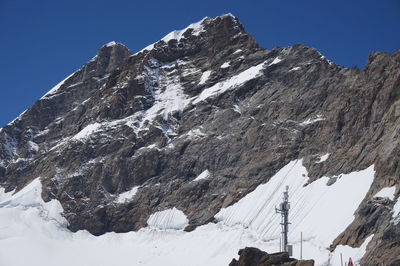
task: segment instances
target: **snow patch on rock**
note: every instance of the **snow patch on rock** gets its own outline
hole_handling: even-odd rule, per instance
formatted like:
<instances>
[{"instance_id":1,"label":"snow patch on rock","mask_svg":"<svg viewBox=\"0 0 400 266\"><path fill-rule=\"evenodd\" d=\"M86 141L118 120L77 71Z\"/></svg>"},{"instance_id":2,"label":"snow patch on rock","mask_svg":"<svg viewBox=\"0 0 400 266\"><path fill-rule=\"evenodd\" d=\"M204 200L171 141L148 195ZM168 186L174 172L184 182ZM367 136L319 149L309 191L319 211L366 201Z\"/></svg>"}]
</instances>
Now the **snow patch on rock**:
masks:
<instances>
[{"instance_id":1,"label":"snow patch on rock","mask_svg":"<svg viewBox=\"0 0 400 266\"><path fill-rule=\"evenodd\" d=\"M220 67L220 68L224 68L222 69L227 68L230 66L230 62L227 62L223 63Z\"/></svg>"},{"instance_id":2,"label":"snow patch on rock","mask_svg":"<svg viewBox=\"0 0 400 266\"><path fill-rule=\"evenodd\" d=\"M208 179L210 175L210 172L207 170L209 169L205 170L192 181L198 181Z\"/></svg>"},{"instance_id":3,"label":"snow patch on rock","mask_svg":"<svg viewBox=\"0 0 400 266\"><path fill-rule=\"evenodd\" d=\"M397 187L393 186L391 187L387 187L383 188L378 192L374 195L374 198L379 197L383 198L387 198L391 200L394 200L396 188Z\"/></svg>"},{"instance_id":4,"label":"snow patch on rock","mask_svg":"<svg viewBox=\"0 0 400 266\"><path fill-rule=\"evenodd\" d=\"M238 104L234 104L236 105L233 105L233 110L238 113L241 114L242 114L240 107Z\"/></svg>"},{"instance_id":5,"label":"snow patch on rock","mask_svg":"<svg viewBox=\"0 0 400 266\"><path fill-rule=\"evenodd\" d=\"M130 201L137 193L140 186L135 186L129 190L118 195L118 196L115 201L117 203L124 203Z\"/></svg>"},{"instance_id":6,"label":"snow patch on rock","mask_svg":"<svg viewBox=\"0 0 400 266\"><path fill-rule=\"evenodd\" d=\"M32 141L29 141L27 142L29 150L31 151L38 152L39 148L39 145L36 143Z\"/></svg>"},{"instance_id":7,"label":"snow patch on rock","mask_svg":"<svg viewBox=\"0 0 400 266\"><path fill-rule=\"evenodd\" d=\"M243 84L248 81L253 79L257 77L262 74L262 69L264 68L265 62L263 62L244 71L224 81L218 83L202 91L201 94L193 99L193 103L196 104L207 99L207 98L212 97L234 88Z\"/></svg>"},{"instance_id":8,"label":"snow patch on rock","mask_svg":"<svg viewBox=\"0 0 400 266\"><path fill-rule=\"evenodd\" d=\"M396 224L397 225L400 221L400 197L399 197L396 202L394 206L393 207L393 216L392 214L394 224Z\"/></svg>"},{"instance_id":9,"label":"snow patch on rock","mask_svg":"<svg viewBox=\"0 0 400 266\"><path fill-rule=\"evenodd\" d=\"M310 118L298 124L302 125L300 126L305 126L315 123L319 121L322 121L326 119L323 116L319 115L318 115L314 118Z\"/></svg>"},{"instance_id":10,"label":"snow patch on rock","mask_svg":"<svg viewBox=\"0 0 400 266\"><path fill-rule=\"evenodd\" d=\"M300 70L302 68L300 67L293 67L293 68L289 70L289 72L294 71Z\"/></svg>"},{"instance_id":11,"label":"snow patch on rock","mask_svg":"<svg viewBox=\"0 0 400 266\"><path fill-rule=\"evenodd\" d=\"M108 47L111 47L116 45L117 43L114 41L112 41L108 43L104 46Z\"/></svg>"},{"instance_id":12,"label":"snow patch on rock","mask_svg":"<svg viewBox=\"0 0 400 266\"><path fill-rule=\"evenodd\" d=\"M328 152L327 154L320 156L320 159L315 163L321 163L325 161L329 158L330 154Z\"/></svg>"},{"instance_id":13,"label":"snow patch on rock","mask_svg":"<svg viewBox=\"0 0 400 266\"><path fill-rule=\"evenodd\" d=\"M211 71L208 70L208 71L203 72L201 77L200 80L199 85L204 84L209 78L211 74Z\"/></svg>"},{"instance_id":14,"label":"snow patch on rock","mask_svg":"<svg viewBox=\"0 0 400 266\"><path fill-rule=\"evenodd\" d=\"M192 29L191 35L198 36L201 32L205 32L202 23L209 17L204 17L203 19L195 23L190 24L190 25L183 29L173 31L164 36L161 40L167 43L171 40L176 39L178 42L182 39L184 34L187 30ZM139 53L145 50L152 50L154 47L155 43L149 45L140 51L139 52Z\"/></svg>"},{"instance_id":15,"label":"snow patch on rock","mask_svg":"<svg viewBox=\"0 0 400 266\"><path fill-rule=\"evenodd\" d=\"M102 125L102 124L95 122L97 123L90 124L88 125L84 128L78 133L74 136L71 138L74 140L80 140L88 138L89 136L99 130Z\"/></svg>"},{"instance_id":16,"label":"snow patch on rock","mask_svg":"<svg viewBox=\"0 0 400 266\"><path fill-rule=\"evenodd\" d=\"M268 66L274 65L279 63L283 60L278 57L276 57Z\"/></svg>"}]
</instances>

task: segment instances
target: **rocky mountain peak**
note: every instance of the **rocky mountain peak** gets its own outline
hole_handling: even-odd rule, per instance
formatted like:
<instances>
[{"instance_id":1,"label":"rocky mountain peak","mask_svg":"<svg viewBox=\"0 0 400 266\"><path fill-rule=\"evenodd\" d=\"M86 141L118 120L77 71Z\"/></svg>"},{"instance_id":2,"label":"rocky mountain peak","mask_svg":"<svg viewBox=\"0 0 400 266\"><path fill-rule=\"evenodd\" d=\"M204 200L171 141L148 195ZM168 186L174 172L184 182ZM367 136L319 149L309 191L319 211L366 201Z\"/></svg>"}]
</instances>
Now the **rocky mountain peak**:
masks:
<instances>
[{"instance_id":1,"label":"rocky mountain peak","mask_svg":"<svg viewBox=\"0 0 400 266\"><path fill-rule=\"evenodd\" d=\"M259 47L258 46L257 42L249 35L245 32L243 26L236 17L231 14L225 14L214 18L210 18L206 17L198 22L192 24L181 30L176 30L166 35L159 41L144 48L141 52L148 51L151 55L151 56L161 61L171 61L198 53L207 54L215 54L228 47L239 49L247 49Z\"/></svg>"},{"instance_id":2,"label":"rocky mountain peak","mask_svg":"<svg viewBox=\"0 0 400 266\"><path fill-rule=\"evenodd\" d=\"M126 232L146 227L152 214L165 211L184 218L182 223L162 225L164 229L184 229L189 232L199 226L216 222L243 224L255 232L261 228L260 237L271 234L265 221L274 210L260 205L259 212L267 214L260 225L249 222L263 217L256 213L244 218L226 219L217 215L222 210L237 203L262 184L268 184L283 169L297 167L289 176L299 181L296 189L307 202L315 200L306 193L315 186L302 186L329 178L328 186L318 182L324 192L349 179L343 175L369 169L363 181L366 188L357 205L348 212L355 223L334 233L328 242L313 251L324 250L327 245L358 244L374 233L379 241L374 241L376 248L368 254L373 257L379 250L398 249L398 243L380 236L397 230L391 220L392 200L386 205L379 205L371 196L381 188L397 184L400 163L397 154L399 150L399 54L372 53L366 70L343 68L329 61L315 49L299 44L270 50L259 48L256 41L246 32L236 17L229 14L211 18L206 18L181 30L171 32L159 41L134 54L121 44L112 42L101 47L95 57L52 89L23 114L0 131L0 184L6 191L19 190L40 176L41 196L46 201L56 199L60 202L71 231L85 229L96 235L111 231ZM379 216L370 216L371 210L379 210ZM299 223L310 214L299 210L303 216ZM345 193L352 203L353 193ZM336 200L325 204L336 206ZM331 219L342 216L341 211Z\"/></svg>"}]
</instances>

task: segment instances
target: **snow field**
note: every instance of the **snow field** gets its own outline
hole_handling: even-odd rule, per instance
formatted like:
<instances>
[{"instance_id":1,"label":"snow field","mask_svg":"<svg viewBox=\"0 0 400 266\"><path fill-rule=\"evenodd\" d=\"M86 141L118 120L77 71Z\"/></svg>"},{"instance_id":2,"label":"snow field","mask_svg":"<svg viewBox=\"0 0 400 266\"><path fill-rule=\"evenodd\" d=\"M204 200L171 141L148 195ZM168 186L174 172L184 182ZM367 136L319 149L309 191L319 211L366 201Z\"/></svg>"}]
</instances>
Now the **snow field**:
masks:
<instances>
[{"instance_id":1,"label":"snow field","mask_svg":"<svg viewBox=\"0 0 400 266\"><path fill-rule=\"evenodd\" d=\"M85 231L73 233L66 229L67 222L60 214L63 208L56 199L45 204L41 198L41 186L39 178L14 195L1 193L3 199L0 203L0 265L14 266L37 265L80 265L84 266L101 265L228 265L232 258L238 258L237 251L246 246L253 246L269 252L279 252L280 216L275 213L275 208L281 200L284 187L289 184L289 199L291 203L289 235L290 244L294 245L294 257L299 257L299 248L300 232L303 232L303 258L314 258L317 265L335 265L342 252L344 258L351 256L356 261L364 254L366 246L372 237L368 238L360 248L353 248L346 246L339 246L335 252L331 253L326 249L337 235L341 233L354 218L353 214L364 197L372 182L374 173L372 166L362 171L343 175L332 186L327 186L328 177L324 177L304 187L307 177L307 172L301 160L288 163L267 183L260 186L237 203L220 211L216 216L218 223L201 226L189 233L182 230L187 224L187 219L183 212L175 208L168 209L155 213L148 218L148 227L137 232L121 233L109 233L96 237ZM19 255L22 249L25 256Z\"/></svg>"}]
</instances>

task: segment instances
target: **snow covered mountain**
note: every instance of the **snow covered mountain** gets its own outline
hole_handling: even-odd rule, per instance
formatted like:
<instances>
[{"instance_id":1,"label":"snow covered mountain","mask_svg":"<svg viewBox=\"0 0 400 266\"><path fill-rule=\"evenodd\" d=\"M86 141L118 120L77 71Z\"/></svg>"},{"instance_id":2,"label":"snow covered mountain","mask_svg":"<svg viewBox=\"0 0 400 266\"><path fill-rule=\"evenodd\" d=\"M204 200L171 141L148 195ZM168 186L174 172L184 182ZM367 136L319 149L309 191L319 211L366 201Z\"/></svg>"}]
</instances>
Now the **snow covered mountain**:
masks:
<instances>
[{"instance_id":1,"label":"snow covered mountain","mask_svg":"<svg viewBox=\"0 0 400 266\"><path fill-rule=\"evenodd\" d=\"M261 48L232 14L212 18L206 18L181 30L171 32L159 41L134 54L122 44L111 42L103 46L92 60L61 82L12 122L0 129L0 265L228 265L241 247L252 246L270 252L279 251L280 217L275 212L285 186L289 186L291 206L289 240L294 247L294 257L299 258L300 233L303 233L303 258L314 259L317 265L340 265L340 253L345 258L351 257L363 265L400 265L400 213L399 186L400 164L400 49L392 55L376 52L370 54L365 69L343 68L328 60L316 50L300 44L269 50Z\"/></svg>"}]
</instances>

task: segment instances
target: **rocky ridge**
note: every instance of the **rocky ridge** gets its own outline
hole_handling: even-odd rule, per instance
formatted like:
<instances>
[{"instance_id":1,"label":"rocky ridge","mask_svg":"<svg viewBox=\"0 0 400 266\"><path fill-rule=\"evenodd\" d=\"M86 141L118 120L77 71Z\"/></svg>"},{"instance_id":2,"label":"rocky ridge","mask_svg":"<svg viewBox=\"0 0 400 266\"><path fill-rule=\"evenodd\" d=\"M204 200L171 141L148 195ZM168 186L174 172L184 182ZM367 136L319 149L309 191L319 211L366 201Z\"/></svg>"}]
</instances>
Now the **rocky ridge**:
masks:
<instances>
[{"instance_id":1,"label":"rocky ridge","mask_svg":"<svg viewBox=\"0 0 400 266\"><path fill-rule=\"evenodd\" d=\"M86 229L97 235L110 231L125 232L142 228L152 213L174 207L183 211L190 221L186 230L192 230L198 226L215 220L214 216L221 208L231 205L263 183L291 160L303 158L312 182L323 175L335 178L341 174L361 170L374 164L376 173L373 185L357 211L355 220L332 244L332 248L342 243L357 247L369 236L375 234L361 263L382 261L387 265L395 265L399 262L400 226L392 210L398 197L400 110L400 49L393 54L374 52L370 54L364 70L340 67L326 59L316 50L300 44L270 50L259 48L257 42L246 32L236 17L229 14L213 18L206 18L180 31L172 32L158 42L135 54L123 45L113 42L103 46L92 60L53 89L19 117L0 130L0 185L8 191L18 190L37 177L41 178L44 200L58 199L62 205L71 230ZM383 188L396 185L395 199L378 199L373 196ZM118 196L136 187L137 191L129 200L118 202ZM203 171L208 171L208 178L194 181ZM329 152L329 157L325 162L318 163L319 158Z\"/></svg>"}]
</instances>

